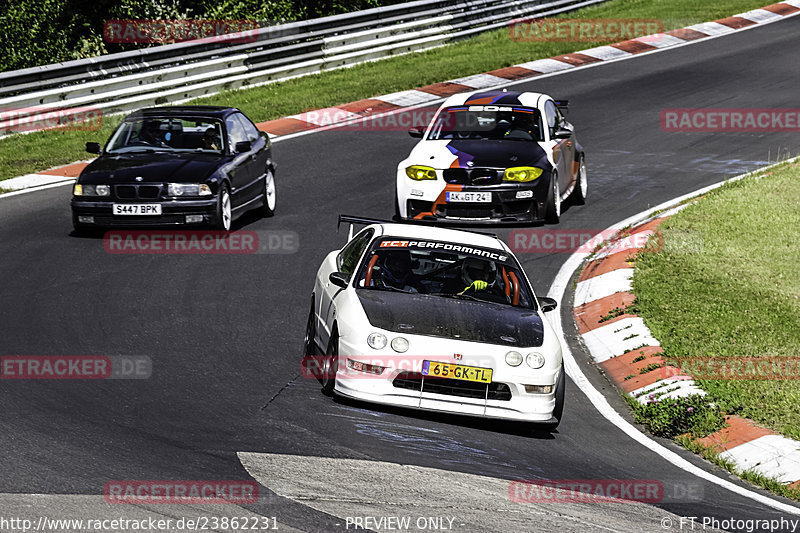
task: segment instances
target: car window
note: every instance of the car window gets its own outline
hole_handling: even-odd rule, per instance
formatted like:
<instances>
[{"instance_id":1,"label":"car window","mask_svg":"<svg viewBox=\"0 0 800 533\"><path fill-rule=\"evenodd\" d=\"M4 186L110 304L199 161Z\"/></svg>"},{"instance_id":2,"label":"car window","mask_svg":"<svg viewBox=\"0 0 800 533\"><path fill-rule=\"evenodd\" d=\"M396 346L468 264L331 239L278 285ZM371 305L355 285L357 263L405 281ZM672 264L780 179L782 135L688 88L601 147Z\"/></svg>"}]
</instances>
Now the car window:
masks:
<instances>
[{"instance_id":1,"label":"car window","mask_svg":"<svg viewBox=\"0 0 800 533\"><path fill-rule=\"evenodd\" d=\"M443 109L435 119L428 138L432 140L450 139L461 140L476 140L480 139L538 141L542 141L540 113L537 109L520 106L456 106Z\"/></svg>"},{"instance_id":2,"label":"car window","mask_svg":"<svg viewBox=\"0 0 800 533\"><path fill-rule=\"evenodd\" d=\"M551 135L555 128L558 123L558 112L554 103L552 100L547 100L544 105L545 111L545 116L548 128L549 128Z\"/></svg>"},{"instance_id":3,"label":"car window","mask_svg":"<svg viewBox=\"0 0 800 533\"><path fill-rule=\"evenodd\" d=\"M442 298L465 299L494 304L532 308L536 307L531 291L519 264L503 250L479 248L459 243L427 240L419 241L398 238L384 237L375 241L365 258L357 278L356 285L358 289L414 293Z\"/></svg>"},{"instance_id":4,"label":"car window","mask_svg":"<svg viewBox=\"0 0 800 533\"><path fill-rule=\"evenodd\" d=\"M357 266L358 261L372 238L374 230L370 229L366 229L357 235L345 246L337 257L337 265L339 271L351 276Z\"/></svg>"},{"instance_id":5,"label":"car window","mask_svg":"<svg viewBox=\"0 0 800 533\"><path fill-rule=\"evenodd\" d=\"M229 147L231 153L235 153L235 147L238 142L248 141L248 139L241 121L234 114L226 118L226 127L228 131Z\"/></svg>"},{"instance_id":6,"label":"car window","mask_svg":"<svg viewBox=\"0 0 800 533\"><path fill-rule=\"evenodd\" d=\"M245 134L248 140L252 142L256 141L259 137L259 133L257 129L249 119L242 114L238 113L235 116L239 119L242 125Z\"/></svg>"},{"instance_id":7,"label":"car window","mask_svg":"<svg viewBox=\"0 0 800 533\"><path fill-rule=\"evenodd\" d=\"M190 151L221 152L224 147L220 141L222 126L220 121L210 118L174 115L166 116L149 115L144 117L134 116L126 118L114 132L105 149L111 153L124 153L161 151Z\"/></svg>"}]
</instances>

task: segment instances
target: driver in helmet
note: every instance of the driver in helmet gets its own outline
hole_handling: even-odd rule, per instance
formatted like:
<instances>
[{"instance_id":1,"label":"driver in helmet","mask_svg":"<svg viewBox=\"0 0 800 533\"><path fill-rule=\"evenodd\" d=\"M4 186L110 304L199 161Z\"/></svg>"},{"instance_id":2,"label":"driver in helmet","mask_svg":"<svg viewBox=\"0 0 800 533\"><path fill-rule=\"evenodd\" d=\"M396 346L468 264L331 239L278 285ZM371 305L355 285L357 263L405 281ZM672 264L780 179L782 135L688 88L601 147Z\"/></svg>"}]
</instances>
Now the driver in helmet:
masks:
<instances>
[{"instance_id":1,"label":"driver in helmet","mask_svg":"<svg viewBox=\"0 0 800 533\"><path fill-rule=\"evenodd\" d=\"M493 262L477 258L470 257L465 259L462 265L462 279L466 286L459 294L464 294L469 291L476 292L484 291L489 288L495 286L496 276L496 267Z\"/></svg>"},{"instance_id":2,"label":"driver in helmet","mask_svg":"<svg viewBox=\"0 0 800 533\"><path fill-rule=\"evenodd\" d=\"M411 254L409 250L391 250L382 253L378 264L381 271L380 282L383 286L411 292L422 292L421 286L413 275Z\"/></svg>"}]
</instances>

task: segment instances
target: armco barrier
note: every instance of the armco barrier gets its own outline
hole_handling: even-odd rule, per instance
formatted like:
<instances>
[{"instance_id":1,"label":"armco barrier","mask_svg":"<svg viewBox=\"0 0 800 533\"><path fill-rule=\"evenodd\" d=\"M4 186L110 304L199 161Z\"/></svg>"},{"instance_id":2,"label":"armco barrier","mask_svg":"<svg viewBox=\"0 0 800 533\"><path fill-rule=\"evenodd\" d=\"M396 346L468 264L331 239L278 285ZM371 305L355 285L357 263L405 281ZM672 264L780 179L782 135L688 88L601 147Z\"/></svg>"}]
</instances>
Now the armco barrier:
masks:
<instances>
[{"instance_id":1,"label":"armco barrier","mask_svg":"<svg viewBox=\"0 0 800 533\"><path fill-rule=\"evenodd\" d=\"M178 102L213 94L220 91L264 84L386 57L425 49L505 26L512 20L521 17L545 17L600 3L606 0L418 0L405 3L305 21L262 27L238 44L235 36L231 39L202 39L8 72L0 73L0 109L12 109L35 113L42 109L55 106L61 109L90 106L106 115L120 113L147 106ZM0 133L11 131L0 114ZM20 111L16 111L13 120L20 121Z\"/></svg>"}]
</instances>

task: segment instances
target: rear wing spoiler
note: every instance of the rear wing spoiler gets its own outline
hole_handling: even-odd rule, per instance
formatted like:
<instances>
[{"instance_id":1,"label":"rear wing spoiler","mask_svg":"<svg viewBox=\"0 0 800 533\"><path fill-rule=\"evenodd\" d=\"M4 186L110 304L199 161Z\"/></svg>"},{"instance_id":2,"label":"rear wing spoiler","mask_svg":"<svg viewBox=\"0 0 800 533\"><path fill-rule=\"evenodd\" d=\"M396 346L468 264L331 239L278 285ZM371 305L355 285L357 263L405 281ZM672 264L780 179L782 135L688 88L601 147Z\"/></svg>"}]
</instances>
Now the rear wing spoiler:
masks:
<instances>
[{"instance_id":1,"label":"rear wing spoiler","mask_svg":"<svg viewBox=\"0 0 800 533\"><path fill-rule=\"evenodd\" d=\"M564 112L568 111L569 101L570 100L564 99L554 99L555 104L560 110Z\"/></svg>"},{"instance_id":2,"label":"rear wing spoiler","mask_svg":"<svg viewBox=\"0 0 800 533\"><path fill-rule=\"evenodd\" d=\"M409 224L424 225L426 221L398 220L389 220L339 214L337 225L337 231L339 230L342 223L350 224L348 234L348 241L351 240L354 234L354 225L389 224ZM467 231L471 233L476 233L497 238L496 233L484 232L480 231L459 229L459 231Z\"/></svg>"}]
</instances>

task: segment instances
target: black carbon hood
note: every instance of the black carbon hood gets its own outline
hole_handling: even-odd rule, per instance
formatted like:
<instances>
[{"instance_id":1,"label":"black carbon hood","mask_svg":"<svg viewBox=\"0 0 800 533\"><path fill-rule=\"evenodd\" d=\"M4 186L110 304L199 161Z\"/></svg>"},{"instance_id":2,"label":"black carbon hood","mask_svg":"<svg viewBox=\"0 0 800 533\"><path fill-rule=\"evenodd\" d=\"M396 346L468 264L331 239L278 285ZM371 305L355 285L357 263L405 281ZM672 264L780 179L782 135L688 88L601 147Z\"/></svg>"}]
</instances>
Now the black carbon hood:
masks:
<instances>
[{"instance_id":1,"label":"black carbon hood","mask_svg":"<svg viewBox=\"0 0 800 533\"><path fill-rule=\"evenodd\" d=\"M540 317L532 309L444 297L373 290L357 290L358 297L371 325L375 327L402 334L431 336L517 347L537 347L543 344L543 325Z\"/></svg>"}]
</instances>

